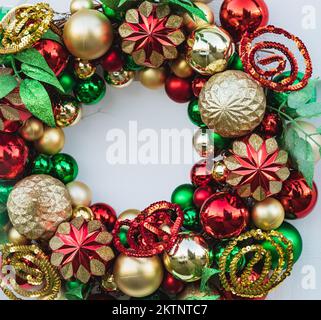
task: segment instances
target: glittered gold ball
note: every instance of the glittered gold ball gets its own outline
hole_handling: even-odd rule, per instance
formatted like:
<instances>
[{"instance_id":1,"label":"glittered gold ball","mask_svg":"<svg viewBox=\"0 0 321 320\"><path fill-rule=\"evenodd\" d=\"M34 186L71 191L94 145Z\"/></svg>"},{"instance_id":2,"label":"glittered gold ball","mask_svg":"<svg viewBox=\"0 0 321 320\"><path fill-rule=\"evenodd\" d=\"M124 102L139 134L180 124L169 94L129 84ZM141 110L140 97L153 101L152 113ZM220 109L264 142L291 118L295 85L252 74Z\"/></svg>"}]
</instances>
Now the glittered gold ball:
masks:
<instances>
[{"instance_id":1,"label":"glittered gold ball","mask_svg":"<svg viewBox=\"0 0 321 320\"><path fill-rule=\"evenodd\" d=\"M263 88L247 74L241 71L230 70L212 76L207 82L200 93L199 102L199 106L202 120L206 124L208 128L214 131L223 137L232 138L245 135L253 131L261 122L265 114L266 106L266 97Z\"/></svg>"},{"instance_id":2,"label":"glittered gold ball","mask_svg":"<svg viewBox=\"0 0 321 320\"><path fill-rule=\"evenodd\" d=\"M214 143L210 136L209 130L208 130L204 128L199 128L195 133L193 137L193 145L195 150L198 154L201 157L206 158L212 155L214 155L215 149Z\"/></svg>"},{"instance_id":3,"label":"glittered gold ball","mask_svg":"<svg viewBox=\"0 0 321 320\"><path fill-rule=\"evenodd\" d=\"M96 10L88 9L81 9L72 15L67 21L64 27L63 34L64 43L71 54L78 58L86 60L93 60L101 57L110 49L113 39L113 28L108 18L102 13Z\"/></svg>"},{"instance_id":4,"label":"glittered gold ball","mask_svg":"<svg viewBox=\"0 0 321 320\"><path fill-rule=\"evenodd\" d=\"M187 62L185 58L185 57L182 56L172 62L170 66L172 72L178 77L183 78L187 78L191 77L194 73L194 71L191 67Z\"/></svg>"},{"instance_id":5,"label":"glittered gold ball","mask_svg":"<svg viewBox=\"0 0 321 320\"><path fill-rule=\"evenodd\" d=\"M94 219L94 215L91 209L88 207L80 205L81 206L76 206L73 210L72 216L73 220L75 218L81 217L87 221L95 220Z\"/></svg>"},{"instance_id":6,"label":"glittered gold ball","mask_svg":"<svg viewBox=\"0 0 321 320\"><path fill-rule=\"evenodd\" d=\"M91 77L95 74L96 70L96 67L90 62L85 60L77 59L76 60L74 64L74 70L79 79L85 80Z\"/></svg>"},{"instance_id":7,"label":"glittered gold ball","mask_svg":"<svg viewBox=\"0 0 321 320\"><path fill-rule=\"evenodd\" d=\"M257 203L254 207L252 213L252 220L256 227L265 231L268 231L276 229L281 226L284 220L285 216L285 212L284 208L281 203L277 200L273 198L267 198L262 201Z\"/></svg>"},{"instance_id":8,"label":"glittered gold ball","mask_svg":"<svg viewBox=\"0 0 321 320\"><path fill-rule=\"evenodd\" d=\"M183 15L183 22L184 26L187 30L187 31L191 32L196 29L207 25L211 25L214 24L214 14L212 10L208 5L201 1L195 1L194 4L205 14L206 20L200 18L194 15L191 17L186 11Z\"/></svg>"},{"instance_id":9,"label":"glittered gold ball","mask_svg":"<svg viewBox=\"0 0 321 320\"><path fill-rule=\"evenodd\" d=\"M46 175L32 175L18 182L10 194L7 205L10 220L14 228L22 235L33 240L41 239L45 240L51 237L60 223L70 219L72 212L71 199L67 190L63 183L53 177Z\"/></svg>"},{"instance_id":10,"label":"glittered gold ball","mask_svg":"<svg viewBox=\"0 0 321 320\"><path fill-rule=\"evenodd\" d=\"M91 203L92 199L92 192L90 188L84 183L79 181L74 181L67 184L67 188L71 198L72 204L74 207L81 206L85 206L89 207Z\"/></svg>"},{"instance_id":11,"label":"glittered gold ball","mask_svg":"<svg viewBox=\"0 0 321 320\"><path fill-rule=\"evenodd\" d=\"M136 218L140 213L141 215L141 211L136 209L129 209L124 211L118 216L118 220L121 221L128 220L132 220Z\"/></svg>"},{"instance_id":12,"label":"glittered gold ball","mask_svg":"<svg viewBox=\"0 0 321 320\"><path fill-rule=\"evenodd\" d=\"M163 264L158 256L143 258L130 257L122 254L117 257L115 262L113 272L116 285L122 292L132 297L140 298L148 296L157 290L161 285L163 278Z\"/></svg>"},{"instance_id":13,"label":"glittered gold ball","mask_svg":"<svg viewBox=\"0 0 321 320\"><path fill-rule=\"evenodd\" d=\"M19 233L16 229L12 227L12 228L9 229L8 234L8 238L9 242L15 245L27 245L29 242L29 240L23 235Z\"/></svg>"},{"instance_id":14,"label":"glittered gold ball","mask_svg":"<svg viewBox=\"0 0 321 320\"><path fill-rule=\"evenodd\" d=\"M33 143L38 152L41 153L49 155L54 155L58 153L63 149L65 142L65 136L63 131L61 128L57 128L45 127L44 132L41 138Z\"/></svg>"},{"instance_id":15,"label":"glittered gold ball","mask_svg":"<svg viewBox=\"0 0 321 320\"><path fill-rule=\"evenodd\" d=\"M196 29L187 40L187 49L186 60L194 70L203 75L212 75L223 71L227 69L228 63L235 50L235 46L229 34L223 29L217 26L207 26Z\"/></svg>"},{"instance_id":16,"label":"glittered gold ball","mask_svg":"<svg viewBox=\"0 0 321 320\"><path fill-rule=\"evenodd\" d=\"M56 125L59 127L66 127L71 126L77 119L80 111L79 104L75 101L77 100L73 99L66 98L64 99L58 103L54 104L53 108L54 110L54 114Z\"/></svg>"},{"instance_id":17,"label":"glittered gold ball","mask_svg":"<svg viewBox=\"0 0 321 320\"><path fill-rule=\"evenodd\" d=\"M183 281L188 282L193 282L202 278L202 269L209 267L210 263L210 254L208 246L204 239L199 235L192 233L182 232L173 248L169 252L165 252L163 256L163 261L166 269L170 273L176 278Z\"/></svg>"},{"instance_id":18,"label":"glittered gold ball","mask_svg":"<svg viewBox=\"0 0 321 320\"><path fill-rule=\"evenodd\" d=\"M72 0L70 4L70 10L71 14L73 14L78 11L82 9L93 9L94 5L93 1L91 0Z\"/></svg>"},{"instance_id":19,"label":"glittered gold ball","mask_svg":"<svg viewBox=\"0 0 321 320\"><path fill-rule=\"evenodd\" d=\"M123 70L112 72L106 72L105 75L105 79L108 84L116 88L124 88L130 85L134 80L135 76L135 72L122 69Z\"/></svg>"},{"instance_id":20,"label":"glittered gold ball","mask_svg":"<svg viewBox=\"0 0 321 320\"><path fill-rule=\"evenodd\" d=\"M26 121L20 130L20 134L22 138L28 141L35 141L41 138L44 132L44 126L42 122L38 119L32 117L27 120Z\"/></svg>"},{"instance_id":21,"label":"glittered gold ball","mask_svg":"<svg viewBox=\"0 0 321 320\"><path fill-rule=\"evenodd\" d=\"M165 69L163 67L159 68L146 68L140 71L139 72L139 79L143 86L144 86L150 89L157 89L161 87L165 84L166 78L166 73Z\"/></svg>"},{"instance_id":22,"label":"glittered gold ball","mask_svg":"<svg viewBox=\"0 0 321 320\"><path fill-rule=\"evenodd\" d=\"M218 161L214 164L212 174L213 178L216 182L225 183L228 174L228 170L226 166L223 161Z\"/></svg>"}]
</instances>

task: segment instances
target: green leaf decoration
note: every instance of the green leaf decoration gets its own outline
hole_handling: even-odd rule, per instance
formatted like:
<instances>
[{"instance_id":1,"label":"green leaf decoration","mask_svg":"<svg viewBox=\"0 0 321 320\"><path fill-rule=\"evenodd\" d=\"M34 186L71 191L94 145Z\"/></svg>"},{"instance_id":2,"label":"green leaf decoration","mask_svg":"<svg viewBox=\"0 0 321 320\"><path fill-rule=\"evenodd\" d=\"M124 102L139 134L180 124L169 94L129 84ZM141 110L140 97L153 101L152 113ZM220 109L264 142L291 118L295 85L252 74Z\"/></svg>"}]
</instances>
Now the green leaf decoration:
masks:
<instances>
[{"instance_id":1,"label":"green leaf decoration","mask_svg":"<svg viewBox=\"0 0 321 320\"><path fill-rule=\"evenodd\" d=\"M20 95L23 102L28 110L35 116L44 122L51 127L55 127L55 121L52 109L52 106L50 98L46 90L42 84L38 81L33 79L26 79L21 82L20 87Z\"/></svg>"},{"instance_id":2,"label":"green leaf decoration","mask_svg":"<svg viewBox=\"0 0 321 320\"><path fill-rule=\"evenodd\" d=\"M48 72L44 70L29 64L23 63L21 66L21 71L27 76L31 78L51 85L55 87L59 90L63 92L64 92L64 90L60 83L53 72L49 73Z\"/></svg>"},{"instance_id":3,"label":"green leaf decoration","mask_svg":"<svg viewBox=\"0 0 321 320\"><path fill-rule=\"evenodd\" d=\"M208 21L204 12L195 5L192 1L188 0L167 0L166 2L169 4L178 6L179 7L185 11L193 18L193 16L195 16L207 22Z\"/></svg>"},{"instance_id":4,"label":"green leaf decoration","mask_svg":"<svg viewBox=\"0 0 321 320\"><path fill-rule=\"evenodd\" d=\"M320 102L316 102L314 103L309 103L302 106L296 109L297 114L301 117L306 118L315 118L321 116L321 104Z\"/></svg>"},{"instance_id":5,"label":"green leaf decoration","mask_svg":"<svg viewBox=\"0 0 321 320\"><path fill-rule=\"evenodd\" d=\"M18 83L16 79L13 75L3 75L1 76L0 77L0 99L4 98L6 96L17 87Z\"/></svg>"},{"instance_id":6,"label":"green leaf decoration","mask_svg":"<svg viewBox=\"0 0 321 320\"><path fill-rule=\"evenodd\" d=\"M303 106L307 104L311 101L315 100L315 95L316 85L318 82L318 80L310 80L307 86L303 89L298 91L292 92L288 95L288 99L287 104L289 108L294 109L302 108Z\"/></svg>"},{"instance_id":7,"label":"green leaf decoration","mask_svg":"<svg viewBox=\"0 0 321 320\"><path fill-rule=\"evenodd\" d=\"M58 35L50 29L42 36L42 39L52 40L57 42L63 45L63 42L60 36Z\"/></svg>"},{"instance_id":8,"label":"green leaf decoration","mask_svg":"<svg viewBox=\"0 0 321 320\"><path fill-rule=\"evenodd\" d=\"M193 297L189 297L185 300L205 300L203 301L210 300L217 300L221 297L218 295L207 295L209 296L199 297L195 296Z\"/></svg>"},{"instance_id":9,"label":"green leaf decoration","mask_svg":"<svg viewBox=\"0 0 321 320\"><path fill-rule=\"evenodd\" d=\"M124 4L131 1L132 0L119 0L118 7L120 7Z\"/></svg>"},{"instance_id":10,"label":"green leaf decoration","mask_svg":"<svg viewBox=\"0 0 321 320\"><path fill-rule=\"evenodd\" d=\"M205 268L204 270L203 268L202 274L200 287L200 291L204 292L208 292L208 286L207 284L210 279L210 278L219 273L221 271L213 268Z\"/></svg>"}]
</instances>

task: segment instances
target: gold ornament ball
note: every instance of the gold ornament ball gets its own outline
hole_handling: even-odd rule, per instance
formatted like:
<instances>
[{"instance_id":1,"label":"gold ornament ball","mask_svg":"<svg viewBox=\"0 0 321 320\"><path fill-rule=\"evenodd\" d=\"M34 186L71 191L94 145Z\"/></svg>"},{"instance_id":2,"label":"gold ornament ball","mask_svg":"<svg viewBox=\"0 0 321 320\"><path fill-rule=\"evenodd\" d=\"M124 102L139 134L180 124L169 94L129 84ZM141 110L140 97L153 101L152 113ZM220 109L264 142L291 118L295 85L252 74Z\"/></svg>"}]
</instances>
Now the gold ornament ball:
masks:
<instances>
[{"instance_id":1,"label":"gold ornament ball","mask_svg":"<svg viewBox=\"0 0 321 320\"><path fill-rule=\"evenodd\" d=\"M22 138L28 141L35 141L41 138L44 132L44 126L42 122L38 119L31 117L24 123L20 130L20 134Z\"/></svg>"},{"instance_id":2,"label":"gold ornament ball","mask_svg":"<svg viewBox=\"0 0 321 320\"><path fill-rule=\"evenodd\" d=\"M224 162L222 161L217 161L214 165L212 173L213 178L216 182L225 183L228 174L228 170Z\"/></svg>"},{"instance_id":3,"label":"gold ornament ball","mask_svg":"<svg viewBox=\"0 0 321 320\"><path fill-rule=\"evenodd\" d=\"M71 54L78 58L86 60L92 60L100 58L108 51L112 44L113 40L113 28L108 18L102 13L96 10L88 9L81 9L71 16L67 21L64 27L63 34L64 43Z\"/></svg>"},{"instance_id":4,"label":"gold ornament ball","mask_svg":"<svg viewBox=\"0 0 321 320\"><path fill-rule=\"evenodd\" d=\"M72 123L71 125L70 123L70 126L74 126L76 125L81 121L83 112L81 107L78 107L78 113L77 117Z\"/></svg>"},{"instance_id":5,"label":"gold ornament ball","mask_svg":"<svg viewBox=\"0 0 321 320\"><path fill-rule=\"evenodd\" d=\"M73 14L82 9L93 9L94 5L93 1L91 0L72 0L70 6L70 10L71 14Z\"/></svg>"},{"instance_id":6,"label":"gold ornament ball","mask_svg":"<svg viewBox=\"0 0 321 320\"><path fill-rule=\"evenodd\" d=\"M134 220L140 213L141 215L141 211L136 209L128 209L124 211L118 216L118 221L130 220Z\"/></svg>"},{"instance_id":7,"label":"gold ornament ball","mask_svg":"<svg viewBox=\"0 0 321 320\"><path fill-rule=\"evenodd\" d=\"M123 70L112 72L107 72L105 75L106 82L113 87L121 89L127 87L134 81L135 77L135 72L122 69Z\"/></svg>"},{"instance_id":8,"label":"gold ornament ball","mask_svg":"<svg viewBox=\"0 0 321 320\"><path fill-rule=\"evenodd\" d=\"M16 229L12 227L12 228L9 229L8 234L8 238L9 242L15 245L25 245L29 244L29 241L25 236L20 234Z\"/></svg>"},{"instance_id":9,"label":"gold ornament ball","mask_svg":"<svg viewBox=\"0 0 321 320\"><path fill-rule=\"evenodd\" d=\"M281 226L284 220L285 216L285 212L284 208L281 203L277 200L273 198L267 198L262 201L257 203L254 207L252 213L252 220L256 227L265 231L268 231L276 229Z\"/></svg>"},{"instance_id":10,"label":"gold ornament ball","mask_svg":"<svg viewBox=\"0 0 321 320\"><path fill-rule=\"evenodd\" d=\"M81 217L87 221L89 221L94 220L94 216L92 211L89 207L83 206L78 206L73 209L72 218L72 219L76 218Z\"/></svg>"},{"instance_id":11,"label":"gold ornament ball","mask_svg":"<svg viewBox=\"0 0 321 320\"><path fill-rule=\"evenodd\" d=\"M75 181L68 183L66 186L71 198L72 204L75 207L80 206L84 206L89 207L91 203L92 199L92 192L90 188L84 183L79 181Z\"/></svg>"},{"instance_id":12,"label":"gold ornament ball","mask_svg":"<svg viewBox=\"0 0 321 320\"><path fill-rule=\"evenodd\" d=\"M59 224L71 218L72 212L71 199L67 190L64 184L51 176L41 175L31 175L19 181L15 186L9 196L7 207L10 220L14 228L22 235L33 240L48 240L54 233Z\"/></svg>"},{"instance_id":13,"label":"gold ornament ball","mask_svg":"<svg viewBox=\"0 0 321 320\"><path fill-rule=\"evenodd\" d=\"M140 71L139 72L139 79L143 86L144 86L149 89L157 89L161 87L165 84L166 78L166 73L165 68L162 67L158 68L146 68Z\"/></svg>"},{"instance_id":14,"label":"gold ornament ball","mask_svg":"<svg viewBox=\"0 0 321 320\"><path fill-rule=\"evenodd\" d=\"M61 128L66 127L73 125L75 121L77 121L79 113L80 113L80 109L76 103L71 100L67 101L66 99L66 101L59 103L54 106L54 113L56 125Z\"/></svg>"},{"instance_id":15,"label":"gold ornament ball","mask_svg":"<svg viewBox=\"0 0 321 320\"><path fill-rule=\"evenodd\" d=\"M204 128L199 128L195 133L193 137L193 145L195 150L198 154L201 157L206 158L210 156L214 157L215 149L214 143L212 139L211 141L209 130L208 130Z\"/></svg>"},{"instance_id":16,"label":"gold ornament ball","mask_svg":"<svg viewBox=\"0 0 321 320\"><path fill-rule=\"evenodd\" d=\"M41 138L33 143L38 152L41 153L48 155L54 155L58 153L63 149L65 142L65 136L63 130L60 128L45 127L44 132Z\"/></svg>"},{"instance_id":17,"label":"gold ornament ball","mask_svg":"<svg viewBox=\"0 0 321 320\"><path fill-rule=\"evenodd\" d=\"M115 281L115 278L112 272L111 271L107 271L107 273L102 277L101 284L102 287L105 291L110 292L117 291L118 289L117 285Z\"/></svg>"},{"instance_id":18,"label":"gold ornament ball","mask_svg":"<svg viewBox=\"0 0 321 320\"><path fill-rule=\"evenodd\" d=\"M139 298L145 297L155 292L161 285L163 278L163 266L159 257L157 256L141 258L130 257L122 254L117 257L115 262L113 271L115 283L120 290L127 295L132 297Z\"/></svg>"},{"instance_id":19,"label":"gold ornament ball","mask_svg":"<svg viewBox=\"0 0 321 320\"><path fill-rule=\"evenodd\" d=\"M193 282L202 278L202 269L209 267L210 263L210 255L208 246L204 239L201 236L194 233L182 232L173 248L169 252L165 252L163 256L163 261L166 269L170 273L176 278L183 281L188 282Z\"/></svg>"},{"instance_id":20,"label":"gold ornament ball","mask_svg":"<svg viewBox=\"0 0 321 320\"><path fill-rule=\"evenodd\" d=\"M308 137L307 140L310 144L311 145L314 156L315 162L316 162L320 161L321 157L320 152L321 139L321 135L317 133L317 128L311 123L304 121L297 121L297 125L301 127L304 132L312 136ZM301 130L299 130L297 126L293 124L289 124L289 127L295 130L299 136L300 137L304 139L306 139L305 135L304 134Z\"/></svg>"},{"instance_id":21,"label":"gold ornament ball","mask_svg":"<svg viewBox=\"0 0 321 320\"><path fill-rule=\"evenodd\" d=\"M209 294L200 290L200 284L198 283L189 283L185 288L176 298L178 299L176 300L195 300L195 298L198 298L200 300L206 300L206 297L209 295L219 295L215 292L212 292Z\"/></svg>"},{"instance_id":22,"label":"gold ornament ball","mask_svg":"<svg viewBox=\"0 0 321 320\"><path fill-rule=\"evenodd\" d=\"M210 25L214 24L214 14L211 8L205 3L201 1L194 1L194 4L204 13L207 20L204 20L194 15L193 14L193 19L186 11L183 15L183 23L188 32L191 32L198 28L208 25Z\"/></svg>"},{"instance_id":23,"label":"gold ornament ball","mask_svg":"<svg viewBox=\"0 0 321 320\"><path fill-rule=\"evenodd\" d=\"M76 60L74 64L74 70L78 78L84 80L89 78L93 76L94 75L96 71L96 67L90 62L85 60L77 59Z\"/></svg>"},{"instance_id":24,"label":"gold ornament ball","mask_svg":"<svg viewBox=\"0 0 321 320\"><path fill-rule=\"evenodd\" d=\"M170 67L172 72L178 77L183 78L187 78L191 77L194 73L194 71L187 62L185 58L185 57L182 56L180 57L171 63Z\"/></svg>"},{"instance_id":25,"label":"gold ornament ball","mask_svg":"<svg viewBox=\"0 0 321 320\"><path fill-rule=\"evenodd\" d=\"M217 26L207 26L196 29L187 40L187 49L186 60L195 71L203 75L212 75L223 71L227 69L228 63L235 50L235 46L231 37L225 30Z\"/></svg>"}]
</instances>

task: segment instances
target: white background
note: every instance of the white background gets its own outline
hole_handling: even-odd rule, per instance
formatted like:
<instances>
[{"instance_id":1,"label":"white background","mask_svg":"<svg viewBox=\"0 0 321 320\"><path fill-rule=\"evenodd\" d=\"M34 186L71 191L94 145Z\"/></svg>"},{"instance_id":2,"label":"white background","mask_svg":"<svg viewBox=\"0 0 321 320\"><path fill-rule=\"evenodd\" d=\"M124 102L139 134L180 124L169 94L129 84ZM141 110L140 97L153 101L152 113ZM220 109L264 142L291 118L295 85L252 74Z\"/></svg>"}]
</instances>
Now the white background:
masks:
<instances>
[{"instance_id":1,"label":"white background","mask_svg":"<svg viewBox=\"0 0 321 320\"><path fill-rule=\"evenodd\" d=\"M169 99L162 90L151 91L143 87L136 81L131 87L121 90L108 88L105 99L97 106L85 106L86 117L79 125L65 130L67 139L64 152L69 153L77 159L80 170L78 179L85 182L92 188L94 195L94 201L107 202L115 208L118 214L126 209L131 208L143 209L151 203L160 200L169 200L173 190L178 184L189 183L189 172L191 165L109 165L106 160L106 152L109 145L105 138L109 129L118 128L128 131L128 121L137 120L139 129L152 128L157 131L161 129L174 128L182 129L187 128L194 129L187 116L187 105L176 104ZM269 299L321 299L321 201L313 212L306 219L293 222L302 235L304 243L304 250L300 259L295 265L292 275L279 287L269 295ZM321 0L266 0L270 11L270 23L284 28L302 38L310 51L314 64L314 77L321 76ZM306 6L312 6L316 15L316 27L312 29L306 29L303 22ZM55 10L63 12L68 10L68 0L50 0L49 2ZM219 8L222 0L214 0L210 5L214 8L216 21L219 21ZM0 0L0 6L14 6L25 1ZM305 273L308 269L312 278L312 288L307 289L305 285ZM317 167L315 180L321 191L321 180L320 167ZM104 112L97 113L98 108ZM192 142L190 146L192 153Z\"/></svg>"}]
</instances>

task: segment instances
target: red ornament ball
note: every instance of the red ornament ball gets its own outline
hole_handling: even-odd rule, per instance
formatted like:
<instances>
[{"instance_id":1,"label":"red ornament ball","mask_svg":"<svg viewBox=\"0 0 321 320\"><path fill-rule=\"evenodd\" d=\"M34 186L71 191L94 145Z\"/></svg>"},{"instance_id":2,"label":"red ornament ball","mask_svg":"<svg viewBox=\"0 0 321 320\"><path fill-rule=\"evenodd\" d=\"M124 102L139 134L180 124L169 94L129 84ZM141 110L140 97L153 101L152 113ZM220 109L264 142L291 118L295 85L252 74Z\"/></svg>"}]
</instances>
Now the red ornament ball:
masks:
<instances>
[{"instance_id":1,"label":"red ornament ball","mask_svg":"<svg viewBox=\"0 0 321 320\"><path fill-rule=\"evenodd\" d=\"M310 214L313 210L317 202L318 196L318 191L315 182L311 191L304 177L297 171L293 171L288 179L284 183L282 190L277 196L278 199L282 204L285 210L286 219L300 219L305 217Z\"/></svg>"},{"instance_id":2,"label":"red ornament ball","mask_svg":"<svg viewBox=\"0 0 321 320\"><path fill-rule=\"evenodd\" d=\"M253 32L258 28L267 25L269 18L269 13L268 8L264 0L225 0L221 7L220 16L220 20L223 28L227 30L231 35L235 42L238 42L246 32Z\"/></svg>"},{"instance_id":3,"label":"red ornament ball","mask_svg":"<svg viewBox=\"0 0 321 320\"><path fill-rule=\"evenodd\" d=\"M112 231L117 220L117 216L115 211L110 205L103 203L96 203L89 207L93 211L94 219L99 221L104 224L106 228L108 231Z\"/></svg>"},{"instance_id":4,"label":"red ornament ball","mask_svg":"<svg viewBox=\"0 0 321 320\"><path fill-rule=\"evenodd\" d=\"M267 139L272 137L279 136L282 134L283 127L282 120L278 114L274 113L266 113L260 125L257 130L258 133L263 137Z\"/></svg>"},{"instance_id":5,"label":"red ornament ball","mask_svg":"<svg viewBox=\"0 0 321 320\"><path fill-rule=\"evenodd\" d=\"M192 82L192 89L194 96L198 98L199 96L201 91L208 80L208 78L202 77L196 77Z\"/></svg>"},{"instance_id":6,"label":"red ornament ball","mask_svg":"<svg viewBox=\"0 0 321 320\"><path fill-rule=\"evenodd\" d=\"M168 77L165 83L165 89L168 96L174 101L178 103L185 103L189 101L190 101L193 96L192 86L190 80L185 78L181 78L171 75L173 76Z\"/></svg>"},{"instance_id":7,"label":"red ornament ball","mask_svg":"<svg viewBox=\"0 0 321 320\"><path fill-rule=\"evenodd\" d=\"M4 133L0 133L0 179L10 180L15 179L24 171L29 154L29 150L24 141L21 137L12 134Z\"/></svg>"},{"instance_id":8,"label":"red ornament ball","mask_svg":"<svg viewBox=\"0 0 321 320\"><path fill-rule=\"evenodd\" d=\"M163 279L163 281L161 285L161 287L165 292L166 294L171 295L176 295L183 291L185 287L185 283L183 281L179 280L174 277L169 273L166 273Z\"/></svg>"},{"instance_id":9,"label":"red ornament ball","mask_svg":"<svg viewBox=\"0 0 321 320\"><path fill-rule=\"evenodd\" d=\"M69 53L65 47L59 43L55 41L47 39L45 39L37 42L33 47L44 57L48 64L51 69L52 69L56 76L60 75L67 66L68 62L70 56Z\"/></svg>"},{"instance_id":10,"label":"red ornament ball","mask_svg":"<svg viewBox=\"0 0 321 320\"><path fill-rule=\"evenodd\" d=\"M206 186L211 182L213 181L212 173L210 169L207 165L207 161L208 160L204 159L195 164L192 168L190 175L191 179L191 181L196 187Z\"/></svg>"},{"instance_id":11,"label":"red ornament ball","mask_svg":"<svg viewBox=\"0 0 321 320\"><path fill-rule=\"evenodd\" d=\"M118 50L112 47L102 59L101 64L104 70L108 72L114 72L118 71L122 69L124 65L124 61L122 53Z\"/></svg>"},{"instance_id":12,"label":"red ornament ball","mask_svg":"<svg viewBox=\"0 0 321 320\"><path fill-rule=\"evenodd\" d=\"M220 192L213 195L205 201L200 211L201 222L204 230L207 234L217 239L225 239L235 237L241 234L248 224L249 222L249 212L247 207L243 201L239 196L231 194L227 192Z\"/></svg>"},{"instance_id":13,"label":"red ornament ball","mask_svg":"<svg viewBox=\"0 0 321 320\"><path fill-rule=\"evenodd\" d=\"M196 189L194 193L193 198L194 205L198 208L200 208L203 204L213 193L212 188L208 186L203 186L205 187L200 187Z\"/></svg>"}]
</instances>

